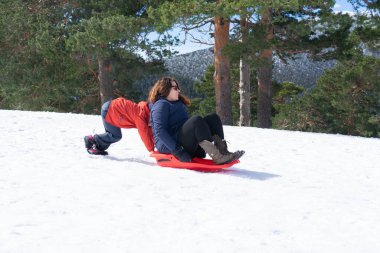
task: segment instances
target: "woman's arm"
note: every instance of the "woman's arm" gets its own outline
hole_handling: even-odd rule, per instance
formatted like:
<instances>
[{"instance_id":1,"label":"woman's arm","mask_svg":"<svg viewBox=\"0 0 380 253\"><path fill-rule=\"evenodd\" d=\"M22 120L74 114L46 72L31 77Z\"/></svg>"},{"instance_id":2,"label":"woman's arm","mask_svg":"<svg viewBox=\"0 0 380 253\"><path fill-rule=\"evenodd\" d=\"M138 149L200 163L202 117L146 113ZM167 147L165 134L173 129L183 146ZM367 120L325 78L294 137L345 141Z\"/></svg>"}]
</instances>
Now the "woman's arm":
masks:
<instances>
[{"instance_id":1,"label":"woman's arm","mask_svg":"<svg viewBox=\"0 0 380 253\"><path fill-rule=\"evenodd\" d=\"M169 131L170 126L169 125L170 108L170 104L165 102L157 101L153 106L151 110L151 118L153 131L155 138L156 138L165 145L169 152L173 153L176 149L176 141L170 136Z\"/></svg>"}]
</instances>

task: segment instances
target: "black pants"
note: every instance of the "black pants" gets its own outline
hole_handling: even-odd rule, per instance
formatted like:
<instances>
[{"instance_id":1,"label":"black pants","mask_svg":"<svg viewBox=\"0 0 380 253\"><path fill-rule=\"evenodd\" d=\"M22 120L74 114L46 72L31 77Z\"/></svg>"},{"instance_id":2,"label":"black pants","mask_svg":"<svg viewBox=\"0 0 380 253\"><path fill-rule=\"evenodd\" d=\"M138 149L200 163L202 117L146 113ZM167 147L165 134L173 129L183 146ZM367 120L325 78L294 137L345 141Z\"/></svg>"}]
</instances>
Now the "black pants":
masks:
<instances>
[{"instance_id":1,"label":"black pants","mask_svg":"<svg viewBox=\"0 0 380 253\"><path fill-rule=\"evenodd\" d=\"M217 134L220 138L224 139L223 126L219 116L214 113L208 115L204 117L198 116L194 116L187 120L180 130L178 136L178 141L181 146L193 157L200 157L204 158L206 155L204 151L198 144L204 140L213 141L212 136Z\"/></svg>"}]
</instances>

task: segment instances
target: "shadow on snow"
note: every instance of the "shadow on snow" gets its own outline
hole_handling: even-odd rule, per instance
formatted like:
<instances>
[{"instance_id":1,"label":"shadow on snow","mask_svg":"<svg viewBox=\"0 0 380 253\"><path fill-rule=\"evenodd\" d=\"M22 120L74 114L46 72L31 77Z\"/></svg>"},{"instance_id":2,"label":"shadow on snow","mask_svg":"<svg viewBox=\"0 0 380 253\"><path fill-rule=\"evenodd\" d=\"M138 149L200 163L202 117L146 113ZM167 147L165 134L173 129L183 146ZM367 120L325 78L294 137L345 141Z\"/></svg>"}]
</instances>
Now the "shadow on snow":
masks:
<instances>
[{"instance_id":1,"label":"shadow on snow","mask_svg":"<svg viewBox=\"0 0 380 253\"><path fill-rule=\"evenodd\" d=\"M216 174L220 174L237 177L247 179L265 181L263 180L268 180L273 178L280 177L280 175L273 174L264 172L249 171L249 170L233 168L232 166L232 168L220 171L221 172L215 172ZM127 162L140 163L145 165L154 166L158 166L156 162L149 162L145 160L137 158L119 158L112 156L105 156L104 158L111 160L123 162ZM203 172L198 172L201 173L205 173ZM174 168L172 169L176 169L178 168Z\"/></svg>"}]
</instances>

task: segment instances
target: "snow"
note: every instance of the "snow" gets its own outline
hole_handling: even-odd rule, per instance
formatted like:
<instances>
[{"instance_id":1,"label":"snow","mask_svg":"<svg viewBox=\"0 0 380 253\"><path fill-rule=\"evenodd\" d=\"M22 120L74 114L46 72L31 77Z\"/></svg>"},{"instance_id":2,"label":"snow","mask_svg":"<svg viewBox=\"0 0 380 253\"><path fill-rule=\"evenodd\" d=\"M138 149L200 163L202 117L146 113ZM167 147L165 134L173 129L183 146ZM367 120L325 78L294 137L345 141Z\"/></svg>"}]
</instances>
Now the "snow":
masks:
<instances>
[{"instance_id":1,"label":"snow","mask_svg":"<svg viewBox=\"0 0 380 253\"><path fill-rule=\"evenodd\" d=\"M109 148L109 156L91 156L84 150L83 135L104 132L100 116L73 114L0 110L0 249L0 253L93 252L179 252L183 253L210 252L243 253L248 252L363 253L380 251L380 151L380 139L253 128L225 127L225 134L231 150L241 148L247 151L239 164L233 166L231 171L218 173L204 173L187 170L158 167L146 150L135 129L123 130L123 139Z\"/></svg>"}]
</instances>

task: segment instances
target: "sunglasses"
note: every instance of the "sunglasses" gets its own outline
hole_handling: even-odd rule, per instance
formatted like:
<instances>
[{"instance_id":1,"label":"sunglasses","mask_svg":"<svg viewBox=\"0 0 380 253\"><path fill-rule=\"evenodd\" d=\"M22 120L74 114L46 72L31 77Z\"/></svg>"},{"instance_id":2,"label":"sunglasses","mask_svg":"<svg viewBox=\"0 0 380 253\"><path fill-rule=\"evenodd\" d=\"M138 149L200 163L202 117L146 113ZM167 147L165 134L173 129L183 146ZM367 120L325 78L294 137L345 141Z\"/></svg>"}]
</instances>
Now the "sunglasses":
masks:
<instances>
[{"instance_id":1,"label":"sunglasses","mask_svg":"<svg viewBox=\"0 0 380 253\"><path fill-rule=\"evenodd\" d=\"M180 91L180 88L177 86L170 86L176 91Z\"/></svg>"}]
</instances>

